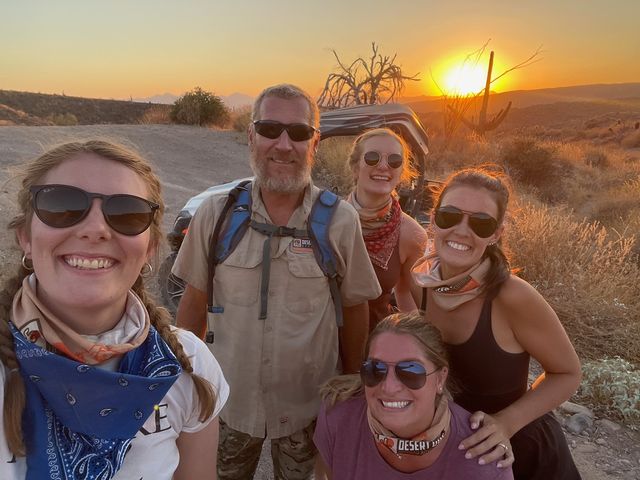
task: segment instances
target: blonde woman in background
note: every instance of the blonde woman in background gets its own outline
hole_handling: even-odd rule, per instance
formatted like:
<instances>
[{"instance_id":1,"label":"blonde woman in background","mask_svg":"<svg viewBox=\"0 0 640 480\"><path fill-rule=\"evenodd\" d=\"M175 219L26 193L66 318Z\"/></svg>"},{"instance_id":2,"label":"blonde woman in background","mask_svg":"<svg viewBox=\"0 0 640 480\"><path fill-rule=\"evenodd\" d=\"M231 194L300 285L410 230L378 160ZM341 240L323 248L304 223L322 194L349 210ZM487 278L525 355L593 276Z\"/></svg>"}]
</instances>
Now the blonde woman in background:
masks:
<instances>
[{"instance_id":1,"label":"blonde woman in background","mask_svg":"<svg viewBox=\"0 0 640 480\"><path fill-rule=\"evenodd\" d=\"M369 331L373 329L378 322L394 311L390 302L394 293L397 307L401 311L410 311L417 308L411 295L411 268L417 259L423 255L427 237L423 228L412 218L401 210L397 197L396 188L403 183L408 183L417 175L409 160L409 147L401 137L388 128L378 128L366 132L355 139L349 161L355 180L355 187L347 200L358 212L368 253L383 292L378 298L369 301Z\"/></svg>"}]
</instances>

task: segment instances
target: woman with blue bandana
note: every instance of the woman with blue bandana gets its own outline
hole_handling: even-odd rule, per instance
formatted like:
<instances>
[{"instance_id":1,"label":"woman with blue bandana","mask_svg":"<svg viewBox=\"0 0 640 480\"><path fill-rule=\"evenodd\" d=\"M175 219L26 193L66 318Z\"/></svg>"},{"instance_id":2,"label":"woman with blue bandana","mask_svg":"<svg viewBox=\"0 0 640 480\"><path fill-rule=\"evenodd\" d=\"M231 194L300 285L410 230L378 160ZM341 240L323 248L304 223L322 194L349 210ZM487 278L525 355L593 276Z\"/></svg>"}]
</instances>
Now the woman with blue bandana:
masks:
<instances>
[{"instance_id":1,"label":"woman with blue bandana","mask_svg":"<svg viewBox=\"0 0 640 480\"><path fill-rule=\"evenodd\" d=\"M157 306L145 290L143 277L152 271L150 261L160 245L163 207L159 180L146 161L128 149L102 141L68 143L51 150L26 167L18 200L20 212L10 223L24 255L17 275L7 282L0 296L0 377L2 420L0 432L0 476L3 480L78 479L215 479L219 413L228 396L228 388L219 366L207 348L194 334L171 327L167 311Z\"/></svg>"}]
</instances>

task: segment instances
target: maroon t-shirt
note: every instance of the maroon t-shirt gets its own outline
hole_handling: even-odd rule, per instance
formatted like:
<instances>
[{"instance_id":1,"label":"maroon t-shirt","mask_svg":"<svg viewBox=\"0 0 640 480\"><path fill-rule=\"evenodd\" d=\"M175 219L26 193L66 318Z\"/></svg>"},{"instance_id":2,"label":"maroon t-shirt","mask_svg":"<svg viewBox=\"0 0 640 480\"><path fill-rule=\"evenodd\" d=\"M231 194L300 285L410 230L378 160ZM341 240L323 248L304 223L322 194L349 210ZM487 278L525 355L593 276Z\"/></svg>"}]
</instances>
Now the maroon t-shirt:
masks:
<instances>
[{"instance_id":1,"label":"maroon t-shirt","mask_svg":"<svg viewBox=\"0 0 640 480\"><path fill-rule=\"evenodd\" d=\"M327 412L323 404L317 419L314 441L324 461L330 468L333 480L369 480L373 479L396 480L452 480L463 479L486 480L514 480L511 468L497 468L496 462L482 466L477 463L478 459L464 459L465 450L458 450L459 442L473 433L469 426L470 413L450 401L451 415L450 434L442 452L434 464L427 468L413 473L403 473L388 465L376 448L373 436L368 425L366 413L366 401L364 396L358 396L337 404Z\"/></svg>"}]
</instances>

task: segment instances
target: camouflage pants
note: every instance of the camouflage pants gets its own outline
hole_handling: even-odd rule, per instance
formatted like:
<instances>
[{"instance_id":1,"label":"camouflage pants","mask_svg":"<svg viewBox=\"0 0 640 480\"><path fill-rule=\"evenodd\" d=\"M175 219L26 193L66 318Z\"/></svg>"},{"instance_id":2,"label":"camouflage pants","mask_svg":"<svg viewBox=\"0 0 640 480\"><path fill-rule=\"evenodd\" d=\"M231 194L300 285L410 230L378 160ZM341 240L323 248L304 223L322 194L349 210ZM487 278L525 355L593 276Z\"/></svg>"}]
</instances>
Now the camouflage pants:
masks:
<instances>
[{"instance_id":1,"label":"camouflage pants","mask_svg":"<svg viewBox=\"0 0 640 480\"><path fill-rule=\"evenodd\" d=\"M217 466L218 478L222 480L245 480L252 479L256 470L265 438L257 438L233 429L220 420L220 431ZM305 480L310 479L313 472L315 456L317 451L313 441L313 435L316 423L315 419L309 426L286 437L271 439L271 455L273 463L274 476L275 480Z\"/></svg>"}]
</instances>

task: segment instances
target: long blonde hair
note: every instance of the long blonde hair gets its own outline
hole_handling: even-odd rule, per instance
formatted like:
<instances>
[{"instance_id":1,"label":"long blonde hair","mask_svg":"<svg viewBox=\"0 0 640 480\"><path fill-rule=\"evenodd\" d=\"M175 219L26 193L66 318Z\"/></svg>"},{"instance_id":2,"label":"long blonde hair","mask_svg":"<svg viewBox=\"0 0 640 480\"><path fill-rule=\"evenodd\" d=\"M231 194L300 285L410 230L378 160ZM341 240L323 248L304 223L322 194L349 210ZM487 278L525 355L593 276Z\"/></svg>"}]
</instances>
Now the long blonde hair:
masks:
<instances>
[{"instance_id":1,"label":"long blonde hair","mask_svg":"<svg viewBox=\"0 0 640 480\"><path fill-rule=\"evenodd\" d=\"M30 187L39 183L49 171L66 161L81 154L93 154L125 165L142 178L148 191L148 199L160 205L150 229L152 247L158 246L163 238L161 224L164 207L159 179L152 170L150 164L137 153L120 145L100 140L92 140L85 142L70 142L51 149L22 168L22 184L18 196L19 213L9 223L9 229L28 229L33 215L31 200ZM6 281L0 294L0 359L9 371L4 390L4 431L10 451L17 456L26 455L21 425L22 415L25 405L25 390L15 353L13 339L8 323L10 319L13 298L22 285L22 281L30 272L22 265L18 265L16 275ZM149 314L151 323L167 343L178 359L184 371L191 374L200 404L200 420L204 421L212 415L215 407L215 394L210 383L194 373L190 360L170 325L170 316L167 310L157 305L147 292L142 277L138 276L132 288L142 301Z\"/></svg>"}]
</instances>

